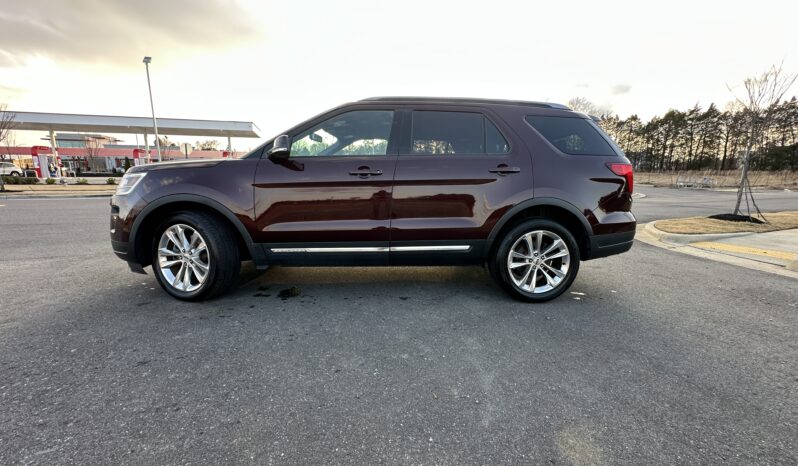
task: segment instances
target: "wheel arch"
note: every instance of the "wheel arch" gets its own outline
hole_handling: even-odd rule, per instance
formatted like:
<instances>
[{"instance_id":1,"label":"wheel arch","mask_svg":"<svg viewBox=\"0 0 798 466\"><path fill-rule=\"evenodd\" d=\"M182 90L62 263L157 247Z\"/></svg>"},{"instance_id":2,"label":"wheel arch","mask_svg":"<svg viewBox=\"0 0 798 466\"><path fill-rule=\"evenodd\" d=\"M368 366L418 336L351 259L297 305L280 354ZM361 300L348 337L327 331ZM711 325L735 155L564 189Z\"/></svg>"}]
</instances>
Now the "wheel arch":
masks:
<instances>
[{"instance_id":1,"label":"wheel arch","mask_svg":"<svg viewBox=\"0 0 798 466\"><path fill-rule=\"evenodd\" d=\"M190 194L177 194L162 197L148 204L137 216L131 228L129 244L131 248L130 256L142 266L150 265L152 261L151 252L147 245L158 225L169 215L179 211L198 211L208 213L218 218L233 229L237 233L235 238L243 259L251 259L259 266L265 263L265 258L261 249L252 240L247 230L239 218L232 212L218 201L202 196Z\"/></svg>"},{"instance_id":2,"label":"wheel arch","mask_svg":"<svg viewBox=\"0 0 798 466\"><path fill-rule=\"evenodd\" d=\"M592 228L586 217L572 204L557 198L534 198L520 203L514 206L503 215L493 228L488 237L488 243L486 249L489 255L493 254L503 234L522 221L531 218L540 218L558 222L572 234L577 242L581 259L589 258L590 252L590 234Z\"/></svg>"}]
</instances>

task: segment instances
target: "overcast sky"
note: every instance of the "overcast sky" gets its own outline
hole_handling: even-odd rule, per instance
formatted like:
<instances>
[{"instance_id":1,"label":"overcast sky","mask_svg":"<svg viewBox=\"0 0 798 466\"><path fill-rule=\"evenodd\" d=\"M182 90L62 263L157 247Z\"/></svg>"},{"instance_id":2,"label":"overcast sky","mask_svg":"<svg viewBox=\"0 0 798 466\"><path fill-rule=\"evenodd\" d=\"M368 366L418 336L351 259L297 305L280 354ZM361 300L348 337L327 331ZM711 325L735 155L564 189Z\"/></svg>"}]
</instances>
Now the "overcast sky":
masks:
<instances>
[{"instance_id":1,"label":"overcast sky","mask_svg":"<svg viewBox=\"0 0 798 466\"><path fill-rule=\"evenodd\" d=\"M157 115L164 117L244 120L256 122L265 138L339 103L377 95L421 95L489 97L563 102L579 95L625 116L636 113L645 119L670 109L714 102L722 108L732 97L726 85L733 86L783 60L788 72L798 69L797 2L762 0L750 2L671 1L667 2L551 1L358 1L74 0L0 0L0 102L7 102L11 110L149 116L149 104L142 56L152 55L151 74ZM258 141L236 140L236 148L255 146ZM17 138L26 142L42 135L34 133Z\"/></svg>"}]
</instances>

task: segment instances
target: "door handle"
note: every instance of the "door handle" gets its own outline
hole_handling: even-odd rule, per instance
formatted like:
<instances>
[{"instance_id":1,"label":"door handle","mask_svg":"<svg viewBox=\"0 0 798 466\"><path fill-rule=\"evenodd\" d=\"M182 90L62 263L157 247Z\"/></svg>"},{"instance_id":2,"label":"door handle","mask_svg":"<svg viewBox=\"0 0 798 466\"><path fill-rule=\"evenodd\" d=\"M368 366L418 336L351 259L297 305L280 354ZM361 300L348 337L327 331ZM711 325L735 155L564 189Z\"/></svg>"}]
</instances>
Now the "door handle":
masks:
<instances>
[{"instance_id":1,"label":"door handle","mask_svg":"<svg viewBox=\"0 0 798 466\"><path fill-rule=\"evenodd\" d=\"M521 171L519 167L511 167L505 164L501 164L495 168L488 171L491 173L496 173L502 175L515 173L519 173Z\"/></svg>"},{"instance_id":2,"label":"door handle","mask_svg":"<svg viewBox=\"0 0 798 466\"><path fill-rule=\"evenodd\" d=\"M361 166L355 171L350 171L349 174L353 176L365 177L372 176L379 176L383 174L382 170L372 170L367 166Z\"/></svg>"}]
</instances>

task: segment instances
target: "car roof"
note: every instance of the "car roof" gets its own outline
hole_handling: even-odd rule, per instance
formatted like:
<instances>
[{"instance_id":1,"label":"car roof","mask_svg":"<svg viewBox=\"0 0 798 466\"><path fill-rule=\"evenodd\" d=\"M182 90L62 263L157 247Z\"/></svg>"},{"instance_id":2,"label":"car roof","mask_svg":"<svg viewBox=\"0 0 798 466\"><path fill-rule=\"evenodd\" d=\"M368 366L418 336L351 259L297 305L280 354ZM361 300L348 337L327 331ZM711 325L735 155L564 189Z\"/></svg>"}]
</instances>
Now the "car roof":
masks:
<instances>
[{"instance_id":1,"label":"car roof","mask_svg":"<svg viewBox=\"0 0 798 466\"><path fill-rule=\"evenodd\" d=\"M405 103L429 103L452 104L504 105L554 109L561 110L571 110L568 106L551 102L547 102L516 100L498 99L470 98L440 97L424 97L402 96L382 96L363 99L360 102L382 102Z\"/></svg>"}]
</instances>

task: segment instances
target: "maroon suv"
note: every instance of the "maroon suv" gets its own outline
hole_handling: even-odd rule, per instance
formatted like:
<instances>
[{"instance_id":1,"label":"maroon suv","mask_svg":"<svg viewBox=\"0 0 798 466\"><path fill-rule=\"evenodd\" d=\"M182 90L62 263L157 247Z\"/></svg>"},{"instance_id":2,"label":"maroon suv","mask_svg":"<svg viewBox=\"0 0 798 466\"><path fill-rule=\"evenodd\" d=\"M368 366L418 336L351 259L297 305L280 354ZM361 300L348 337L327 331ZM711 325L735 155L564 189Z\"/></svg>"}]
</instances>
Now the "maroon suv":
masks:
<instances>
[{"instance_id":1,"label":"maroon suv","mask_svg":"<svg viewBox=\"0 0 798 466\"><path fill-rule=\"evenodd\" d=\"M590 118L558 104L499 100L388 97L368 99L340 106L296 126L238 160L216 160L163 163L130 168L111 201L111 238L114 251L138 273L151 264L158 282L172 296L187 300L207 299L225 292L235 283L242 260L252 260L259 269L278 264L289 266L486 265L495 281L516 298L540 303L563 293L574 280L581 261L624 252L632 246L636 223L632 212L633 169L624 155Z\"/></svg>"}]
</instances>

